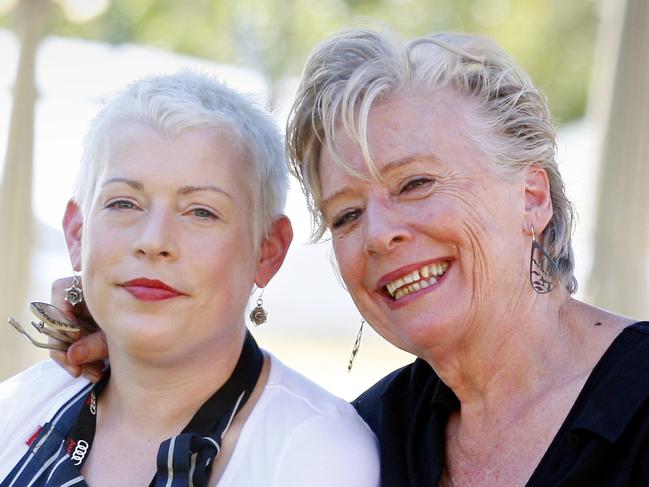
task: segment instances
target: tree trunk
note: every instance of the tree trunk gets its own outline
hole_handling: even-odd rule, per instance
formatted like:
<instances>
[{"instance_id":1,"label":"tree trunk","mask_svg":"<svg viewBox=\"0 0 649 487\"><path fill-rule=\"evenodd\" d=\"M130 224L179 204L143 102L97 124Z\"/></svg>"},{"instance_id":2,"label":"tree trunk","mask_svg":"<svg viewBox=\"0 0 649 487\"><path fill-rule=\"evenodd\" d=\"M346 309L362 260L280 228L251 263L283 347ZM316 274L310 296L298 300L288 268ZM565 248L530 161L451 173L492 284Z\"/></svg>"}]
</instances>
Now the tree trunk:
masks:
<instances>
[{"instance_id":1,"label":"tree trunk","mask_svg":"<svg viewBox=\"0 0 649 487\"><path fill-rule=\"evenodd\" d=\"M3 176L0 186L0 278L0 337L3 352L0 356L0 369L5 376L22 368L27 361L23 356L26 350L19 335L6 324L6 318L12 314L23 321L27 317L28 289L33 238L32 193L32 175L34 124L34 112L37 95L35 83L35 72L36 54L39 43L45 34L50 5L48 0L21 0L16 7L16 29L20 42L19 62L13 92L13 102Z\"/></svg>"},{"instance_id":2,"label":"tree trunk","mask_svg":"<svg viewBox=\"0 0 649 487\"><path fill-rule=\"evenodd\" d=\"M649 226L649 201L647 190L649 186L649 96L649 29L649 2L645 0L617 0L616 4L623 16L619 25L621 29L615 62L608 59L608 66L615 66L611 93L594 93L595 97L603 97L611 104L598 111L605 116L606 128L602 150L593 264L587 291L594 304L627 315L641 318L649 316L649 295L647 285ZM599 68L608 69L603 62Z\"/></svg>"}]
</instances>

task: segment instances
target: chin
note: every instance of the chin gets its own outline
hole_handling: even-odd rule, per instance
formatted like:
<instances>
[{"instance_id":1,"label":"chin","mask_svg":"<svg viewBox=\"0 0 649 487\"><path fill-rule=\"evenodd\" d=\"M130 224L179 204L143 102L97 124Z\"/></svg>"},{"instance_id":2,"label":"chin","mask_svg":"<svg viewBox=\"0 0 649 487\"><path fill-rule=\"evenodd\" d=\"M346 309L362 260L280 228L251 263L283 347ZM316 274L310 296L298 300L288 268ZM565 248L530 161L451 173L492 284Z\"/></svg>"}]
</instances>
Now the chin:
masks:
<instances>
[{"instance_id":1,"label":"chin","mask_svg":"<svg viewBox=\"0 0 649 487\"><path fill-rule=\"evenodd\" d=\"M450 316L438 316L427 319L423 317L414 317L406 322L396 326L392 326L392 336L386 339L405 351L421 357L428 351L435 348L448 346L452 341L457 338L456 334L461 331L461 321L459 317L455 318Z\"/></svg>"},{"instance_id":2,"label":"chin","mask_svg":"<svg viewBox=\"0 0 649 487\"><path fill-rule=\"evenodd\" d=\"M103 327L110 341L123 348L136 351L150 349L156 349L166 353L170 347L177 347L180 342L185 338L182 327L178 321L173 319L147 316L121 317L118 316L114 322Z\"/></svg>"}]
</instances>

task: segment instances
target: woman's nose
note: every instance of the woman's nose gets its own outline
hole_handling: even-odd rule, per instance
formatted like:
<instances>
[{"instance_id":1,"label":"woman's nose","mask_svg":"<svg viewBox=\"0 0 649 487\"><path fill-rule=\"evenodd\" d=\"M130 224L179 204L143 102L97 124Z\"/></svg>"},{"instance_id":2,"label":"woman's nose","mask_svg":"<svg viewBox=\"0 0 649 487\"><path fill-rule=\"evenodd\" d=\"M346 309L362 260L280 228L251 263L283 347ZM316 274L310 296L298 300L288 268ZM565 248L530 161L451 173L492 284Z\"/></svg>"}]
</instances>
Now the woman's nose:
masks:
<instances>
[{"instance_id":1,"label":"woman's nose","mask_svg":"<svg viewBox=\"0 0 649 487\"><path fill-rule=\"evenodd\" d=\"M365 240L364 245L366 253L375 254L382 254L390 252L400 244L405 242L411 239L412 234L405 217L406 216L399 213L398 209L388 202L376 201L371 201L367 203L365 213Z\"/></svg>"},{"instance_id":2,"label":"woman's nose","mask_svg":"<svg viewBox=\"0 0 649 487\"><path fill-rule=\"evenodd\" d=\"M132 251L136 256L147 257L153 259L175 259L178 255L178 250L174 227L173 216L167 213L163 210L149 210L148 214L141 220L141 227L139 232L133 243Z\"/></svg>"}]
</instances>

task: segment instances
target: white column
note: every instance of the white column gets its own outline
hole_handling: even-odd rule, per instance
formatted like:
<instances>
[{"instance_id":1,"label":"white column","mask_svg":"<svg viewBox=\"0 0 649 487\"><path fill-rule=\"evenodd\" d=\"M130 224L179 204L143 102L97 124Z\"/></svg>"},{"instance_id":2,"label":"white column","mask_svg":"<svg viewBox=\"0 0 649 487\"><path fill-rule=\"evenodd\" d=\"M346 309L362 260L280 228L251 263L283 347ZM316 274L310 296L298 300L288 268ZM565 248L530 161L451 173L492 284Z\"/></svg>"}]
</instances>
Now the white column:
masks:
<instances>
[{"instance_id":1,"label":"white column","mask_svg":"<svg viewBox=\"0 0 649 487\"><path fill-rule=\"evenodd\" d=\"M596 66L601 70L610 70L614 73L608 84L611 91L605 89L607 83L600 83L600 91L593 89L591 96L596 108L593 115L604 122L606 127L601 154L597 216L594 240L594 260L586 293L594 304L624 314L645 319L649 316L649 290L647 286L647 276L649 240L649 2L645 0L616 0L608 5L608 14L621 16L620 22L603 22L602 29L617 25L617 49ZM615 33L603 32L599 38L615 40ZM605 43L600 41L599 47L604 49Z\"/></svg>"},{"instance_id":2,"label":"white column","mask_svg":"<svg viewBox=\"0 0 649 487\"><path fill-rule=\"evenodd\" d=\"M13 99L3 177L0 187L0 341L3 347L0 356L0 370L4 377L23 368L26 361L22 356L27 349L23 344L23 339L6 324L7 315L12 314L23 319L29 315L27 290L33 239L32 192L32 171L34 128L34 109L37 96L35 81L35 65L37 48L44 35L50 6L48 0L21 0L16 7L16 30L20 40L20 54L15 84L13 88Z\"/></svg>"}]
</instances>

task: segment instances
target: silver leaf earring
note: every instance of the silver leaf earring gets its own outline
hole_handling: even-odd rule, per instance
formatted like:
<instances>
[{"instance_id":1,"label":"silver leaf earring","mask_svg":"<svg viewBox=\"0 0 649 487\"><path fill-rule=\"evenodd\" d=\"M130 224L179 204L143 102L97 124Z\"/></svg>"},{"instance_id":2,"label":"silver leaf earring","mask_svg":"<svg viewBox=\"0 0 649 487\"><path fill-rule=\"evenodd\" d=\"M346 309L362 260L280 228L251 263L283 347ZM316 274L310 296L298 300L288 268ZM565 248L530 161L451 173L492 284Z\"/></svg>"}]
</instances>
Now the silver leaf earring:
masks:
<instances>
[{"instance_id":1,"label":"silver leaf earring","mask_svg":"<svg viewBox=\"0 0 649 487\"><path fill-rule=\"evenodd\" d=\"M531 227L532 238L529 273L531 286L537 294L548 294L553 288L557 279L558 273L558 268L556 263L553 258L549 255L543 246L536 240L533 227Z\"/></svg>"}]
</instances>

